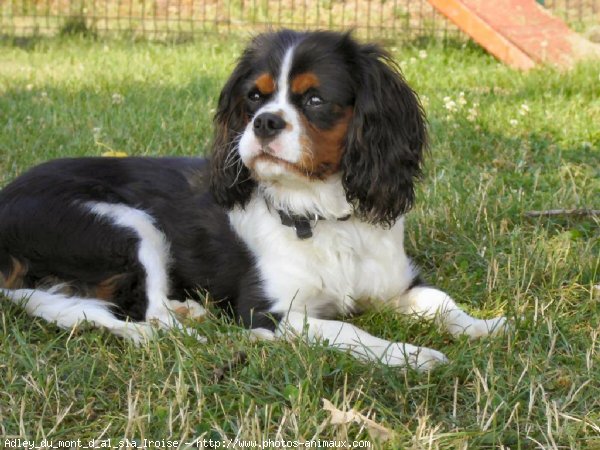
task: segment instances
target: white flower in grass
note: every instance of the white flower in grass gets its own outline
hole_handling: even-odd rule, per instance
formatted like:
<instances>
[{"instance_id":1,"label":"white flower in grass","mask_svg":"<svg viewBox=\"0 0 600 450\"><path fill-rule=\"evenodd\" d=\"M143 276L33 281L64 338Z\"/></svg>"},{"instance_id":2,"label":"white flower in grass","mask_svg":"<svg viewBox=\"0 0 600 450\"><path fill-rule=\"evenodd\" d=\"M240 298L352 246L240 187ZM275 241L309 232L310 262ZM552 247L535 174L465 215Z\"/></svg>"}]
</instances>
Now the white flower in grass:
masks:
<instances>
[{"instance_id":1,"label":"white flower in grass","mask_svg":"<svg viewBox=\"0 0 600 450\"><path fill-rule=\"evenodd\" d=\"M123 103L124 99L124 98L121 94L117 93L113 93L112 96L112 104L115 105L119 105Z\"/></svg>"},{"instance_id":2,"label":"white flower in grass","mask_svg":"<svg viewBox=\"0 0 600 450\"><path fill-rule=\"evenodd\" d=\"M25 117L25 122L27 125L31 125L33 122L33 118L29 115Z\"/></svg>"},{"instance_id":3,"label":"white flower in grass","mask_svg":"<svg viewBox=\"0 0 600 450\"><path fill-rule=\"evenodd\" d=\"M92 130L93 136L95 141L98 141L100 138L102 134L102 128L100 127L94 127Z\"/></svg>"},{"instance_id":4,"label":"white flower in grass","mask_svg":"<svg viewBox=\"0 0 600 450\"><path fill-rule=\"evenodd\" d=\"M51 103L51 99L46 91L42 91L41 93L40 91L38 98L37 96L37 101L41 102L42 103Z\"/></svg>"},{"instance_id":5,"label":"white flower in grass","mask_svg":"<svg viewBox=\"0 0 600 450\"><path fill-rule=\"evenodd\" d=\"M478 113L478 111L475 104L473 107L469 108L467 118L468 121L473 122L477 119Z\"/></svg>"},{"instance_id":6,"label":"white flower in grass","mask_svg":"<svg viewBox=\"0 0 600 450\"><path fill-rule=\"evenodd\" d=\"M464 92L461 91L457 100L458 103L461 107L466 105L467 103L467 99L466 101Z\"/></svg>"},{"instance_id":7,"label":"white flower in grass","mask_svg":"<svg viewBox=\"0 0 600 450\"><path fill-rule=\"evenodd\" d=\"M519 114L522 116L524 116L528 114L530 110L529 106L525 103L523 103L522 105L521 103L519 110Z\"/></svg>"},{"instance_id":8,"label":"white flower in grass","mask_svg":"<svg viewBox=\"0 0 600 450\"><path fill-rule=\"evenodd\" d=\"M509 119L509 124L514 127L518 125L519 121L515 119L511 119L510 121Z\"/></svg>"},{"instance_id":9,"label":"white flower in grass","mask_svg":"<svg viewBox=\"0 0 600 450\"><path fill-rule=\"evenodd\" d=\"M28 91L32 91L34 86L32 85L34 84L27 84L26 86L26 90Z\"/></svg>"},{"instance_id":10,"label":"white flower in grass","mask_svg":"<svg viewBox=\"0 0 600 450\"><path fill-rule=\"evenodd\" d=\"M420 50L418 54L418 56L420 59L424 59L427 58L427 52L424 50Z\"/></svg>"},{"instance_id":11,"label":"white flower in grass","mask_svg":"<svg viewBox=\"0 0 600 450\"><path fill-rule=\"evenodd\" d=\"M443 100L445 109L449 111L449 112L453 112L457 111L457 105L455 101L450 98L452 97L445 96Z\"/></svg>"}]
</instances>

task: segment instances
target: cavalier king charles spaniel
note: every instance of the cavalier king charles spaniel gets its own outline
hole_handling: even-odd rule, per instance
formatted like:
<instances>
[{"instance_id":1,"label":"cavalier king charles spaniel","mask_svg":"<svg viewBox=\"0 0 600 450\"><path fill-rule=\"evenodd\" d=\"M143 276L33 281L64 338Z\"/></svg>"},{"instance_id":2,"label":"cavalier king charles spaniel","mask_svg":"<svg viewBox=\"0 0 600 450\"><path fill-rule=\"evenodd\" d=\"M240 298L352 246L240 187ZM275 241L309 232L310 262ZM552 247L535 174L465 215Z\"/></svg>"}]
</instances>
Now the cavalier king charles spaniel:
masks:
<instances>
[{"instance_id":1,"label":"cavalier king charles spaniel","mask_svg":"<svg viewBox=\"0 0 600 450\"><path fill-rule=\"evenodd\" d=\"M422 158L427 145L426 123L421 105L390 56L376 45L357 43L348 33L280 31L256 36L246 48L220 94L215 120L216 130L211 158L88 158L55 160L35 167L6 186L0 194L0 293L35 315L66 329L84 321L140 343L153 336L157 329L176 327L187 330L178 319L180 312L195 318L205 312L198 301L205 292L240 323L264 338L299 336L345 350L360 359L425 370L447 359L442 353L428 348L381 339L336 318L351 315L374 305L432 320L453 335L484 336L504 330L505 318L482 320L467 315L446 293L423 284L414 265L405 253L403 216L413 204L415 183L421 172Z\"/></svg>"}]
</instances>

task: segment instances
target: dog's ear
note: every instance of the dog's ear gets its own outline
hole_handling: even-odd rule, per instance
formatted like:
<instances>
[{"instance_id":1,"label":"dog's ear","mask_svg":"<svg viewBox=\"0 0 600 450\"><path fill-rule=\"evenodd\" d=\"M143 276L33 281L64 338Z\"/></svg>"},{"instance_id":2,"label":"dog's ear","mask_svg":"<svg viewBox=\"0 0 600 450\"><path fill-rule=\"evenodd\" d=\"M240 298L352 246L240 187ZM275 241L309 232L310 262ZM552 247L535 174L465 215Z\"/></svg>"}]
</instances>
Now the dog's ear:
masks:
<instances>
[{"instance_id":1,"label":"dog's ear","mask_svg":"<svg viewBox=\"0 0 600 450\"><path fill-rule=\"evenodd\" d=\"M244 96L242 91L244 81L248 79L251 72L251 50L248 49L242 56L233 72L220 93L217 110L214 118L215 132L212 149L211 162L211 191L217 203L229 209L237 205L245 206L255 186L255 182L251 179L249 171L244 165L238 152L238 143L247 124L247 116Z\"/></svg>"},{"instance_id":2,"label":"dog's ear","mask_svg":"<svg viewBox=\"0 0 600 450\"><path fill-rule=\"evenodd\" d=\"M353 118L347 137L346 148L342 162L343 183L348 201L354 204L359 217L369 222L391 226L398 217L410 209L414 199L414 185L421 172L422 155L427 146L426 123L423 110L416 95L405 81L398 67L387 53L375 45L363 45L358 50L357 70L358 76Z\"/></svg>"}]
</instances>

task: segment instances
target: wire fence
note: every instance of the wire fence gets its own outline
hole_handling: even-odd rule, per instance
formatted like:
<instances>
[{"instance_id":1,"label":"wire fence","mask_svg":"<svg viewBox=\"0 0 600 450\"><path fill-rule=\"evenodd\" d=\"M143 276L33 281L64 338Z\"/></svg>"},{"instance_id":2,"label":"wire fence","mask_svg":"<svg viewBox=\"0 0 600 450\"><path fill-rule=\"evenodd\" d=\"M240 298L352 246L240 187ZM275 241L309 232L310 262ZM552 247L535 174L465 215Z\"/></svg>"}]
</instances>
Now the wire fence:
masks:
<instances>
[{"instance_id":1,"label":"wire fence","mask_svg":"<svg viewBox=\"0 0 600 450\"><path fill-rule=\"evenodd\" d=\"M561 18L577 31L583 32L600 24L600 0L539 0L537 1Z\"/></svg>"},{"instance_id":2,"label":"wire fence","mask_svg":"<svg viewBox=\"0 0 600 450\"><path fill-rule=\"evenodd\" d=\"M0 36L31 36L81 33L99 35L123 34L153 39L179 38L190 39L207 32L241 33L281 27L308 29L354 29L357 34L381 39L412 40L422 36L443 38L460 36L459 30L431 7L427 0L180 0L0 0ZM581 31L600 22L600 0L537 0L542 4L564 19L572 26Z\"/></svg>"}]
</instances>

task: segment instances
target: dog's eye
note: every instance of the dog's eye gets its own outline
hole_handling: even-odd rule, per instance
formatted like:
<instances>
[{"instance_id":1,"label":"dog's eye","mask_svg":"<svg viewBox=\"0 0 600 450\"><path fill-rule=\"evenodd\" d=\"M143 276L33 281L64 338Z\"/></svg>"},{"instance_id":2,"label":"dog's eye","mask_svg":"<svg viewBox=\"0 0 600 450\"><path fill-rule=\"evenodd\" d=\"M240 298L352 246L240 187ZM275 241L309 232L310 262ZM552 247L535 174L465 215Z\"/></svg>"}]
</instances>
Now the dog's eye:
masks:
<instances>
[{"instance_id":1,"label":"dog's eye","mask_svg":"<svg viewBox=\"0 0 600 450\"><path fill-rule=\"evenodd\" d=\"M306 106L313 107L318 107L322 105L323 105L324 101L320 96L316 95L309 95L306 101Z\"/></svg>"},{"instance_id":2,"label":"dog's eye","mask_svg":"<svg viewBox=\"0 0 600 450\"><path fill-rule=\"evenodd\" d=\"M252 102L257 102L261 101L263 97L262 96L260 92L256 90L252 90L248 95L248 99Z\"/></svg>"}]
</instances>

